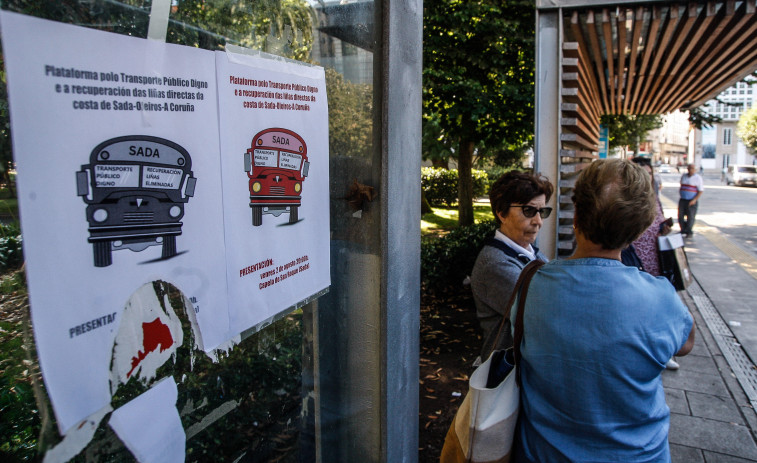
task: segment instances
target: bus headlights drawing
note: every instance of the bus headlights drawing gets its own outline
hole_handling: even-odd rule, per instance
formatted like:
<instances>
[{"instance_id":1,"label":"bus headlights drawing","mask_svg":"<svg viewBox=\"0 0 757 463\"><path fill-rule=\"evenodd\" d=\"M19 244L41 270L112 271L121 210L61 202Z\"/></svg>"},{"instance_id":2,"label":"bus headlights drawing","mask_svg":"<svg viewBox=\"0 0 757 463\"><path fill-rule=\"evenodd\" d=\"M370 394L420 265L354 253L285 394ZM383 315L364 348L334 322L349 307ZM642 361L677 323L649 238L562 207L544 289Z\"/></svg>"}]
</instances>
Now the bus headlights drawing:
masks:
<instances>
[{"instance_id":1,"label":"bus headlights drawing","mask_svg":"<svg viewBox=\"0 0 757 463\"><path fill-rule=\"evenodd\" d=\"M298 211L301 204L302 183L308 175L309 165L306 145L303 139L293 131L281 128L269 128L258 133L253 137L251 146L244 154L245 169L249 180L250 206L252 210L252 226L261 226L264 213L278 217L284 213L289 213L289 223L296 223L299 219Z\"/></svg>"},{"instance_id":2,"label":"bus headlights drawing","mask_svg":"<svg viewBox=\"0 0 757 463\"><path fill-rule=\"evenodd\" d=\"M133 135L110 139L96 146L91 153L89 164L83 165L77 175L77 193L87 205L86 214L89 225L89 241L93 247L94 264L97 268L112 265L112 251L123 249L139 252L151 246L158 245L162 247L162 259L176 256L176 236L181 234L184 205L194 194L196 181L191 170L191 159L186 149L171 141L154 136Z\"/></svg>"}]
</instances>

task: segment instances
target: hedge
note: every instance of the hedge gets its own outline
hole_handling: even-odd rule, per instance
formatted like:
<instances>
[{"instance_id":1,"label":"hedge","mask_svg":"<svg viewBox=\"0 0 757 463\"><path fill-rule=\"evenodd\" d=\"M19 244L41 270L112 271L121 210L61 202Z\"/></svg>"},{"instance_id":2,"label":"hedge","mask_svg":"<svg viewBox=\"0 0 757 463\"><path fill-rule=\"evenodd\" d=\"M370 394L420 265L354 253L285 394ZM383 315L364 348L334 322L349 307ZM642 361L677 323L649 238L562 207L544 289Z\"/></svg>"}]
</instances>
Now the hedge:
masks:
<instances>
[{"instance_id":1,"label":"hedge","mask_svg":"<svg viewBox=\"0 0 757 463\"><path fill-rule=\"evenodd\" d=\"M449 169L430 167L423 167L421 170L421 185L426 198L431 205L436 206L452 206L458 202L458 171L455 169ZM485 171L472 169L473 185L473 193L474 197L485 196L488 192L488 176Z\"/></svg>"},{"instance_id":2,"label":"hedge","mask_svg":"<svg viewBox=\"0 0 757 463\"><path fill-rule=\"evenodd\" d=\"M434 290L441 290L462 285L466 277L470 275L476 258L486 239L493 235L496 225L496 221L492 220L455 229L443 237L423 239L421 247L421 275L426 288Z\"/></svg>"}]
</instances>

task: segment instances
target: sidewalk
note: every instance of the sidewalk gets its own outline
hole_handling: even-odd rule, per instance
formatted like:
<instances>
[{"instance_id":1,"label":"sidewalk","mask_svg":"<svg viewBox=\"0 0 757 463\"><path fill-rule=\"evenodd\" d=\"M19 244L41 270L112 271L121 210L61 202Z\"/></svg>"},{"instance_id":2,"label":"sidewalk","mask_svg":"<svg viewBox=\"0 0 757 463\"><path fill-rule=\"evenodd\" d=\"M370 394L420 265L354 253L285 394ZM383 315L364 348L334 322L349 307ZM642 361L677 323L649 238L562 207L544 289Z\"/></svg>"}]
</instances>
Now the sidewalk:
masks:
<instances>
[{"instance_id":1,"label":"sidewalk","mask_svg":"<svg viewBox=\"0 0 757 463\"><path fill-rule=\"evenodd\" d=\"M678 371L663 371L663 382L671 416L669 439L673 463L722 462L757 462L757 412L757 371L754 360L757 353L757 299L757 259L708 224L698 221L695 227L695 238L686 242L686 251L692 273L696 281L685 291L679 293L693 314L697 327L695 347L689 355L677 359L681 366ZM666 216L676 216L676 203L661 195Z\"/></svg>"}]
</instances>

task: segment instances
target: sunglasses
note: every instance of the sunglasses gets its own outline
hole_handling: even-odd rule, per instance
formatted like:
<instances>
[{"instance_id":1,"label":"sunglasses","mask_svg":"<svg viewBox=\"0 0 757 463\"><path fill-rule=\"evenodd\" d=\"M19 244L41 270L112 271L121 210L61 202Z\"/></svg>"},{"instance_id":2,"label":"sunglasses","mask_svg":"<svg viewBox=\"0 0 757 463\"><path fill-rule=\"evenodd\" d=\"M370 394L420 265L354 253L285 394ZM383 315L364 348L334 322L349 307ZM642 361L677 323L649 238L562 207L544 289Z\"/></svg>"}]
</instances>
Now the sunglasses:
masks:
<instances>
[{"instance_id":1,"label":"sunglasses","mask_svg":"<svg viewBox=\"0 0 757 463\"><path fill-rule=\"evenodd\" d=\"M527 218L533 218L536 214L538 212L541 218L548 218L552 211L552 207L547 207L537 208L532 206L526 205L510 205L510 207L517 207L522 209L523 215Z\"/></svg>"}]
</instances>

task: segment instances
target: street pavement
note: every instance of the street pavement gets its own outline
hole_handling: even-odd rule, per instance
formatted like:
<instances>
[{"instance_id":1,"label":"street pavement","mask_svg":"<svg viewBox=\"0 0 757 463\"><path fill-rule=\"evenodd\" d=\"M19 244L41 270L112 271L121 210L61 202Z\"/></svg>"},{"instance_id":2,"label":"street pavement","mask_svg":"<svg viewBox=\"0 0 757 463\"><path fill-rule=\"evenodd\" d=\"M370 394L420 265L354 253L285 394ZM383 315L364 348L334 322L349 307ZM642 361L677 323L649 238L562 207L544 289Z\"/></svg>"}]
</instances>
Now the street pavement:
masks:
<instances>
[{"instance_id":1,"label":"street pavement","mask_svg":"<svg viewBox=\"0 0 757 463\"><path fill-rule=\"evenodd\" d=\"M663 372L663 382L667 401L671 411L669 439L673 463L721 462L728 463L757 462L757 414L755 410L757 403L757 307L757 257L740 243L718 230L717 225L698 219L693 239L686 241L685 248L694 282L679 294L693 314L697 327L695 348L688 356L676 358L681 368L675 371L667 370ZM666 217L677 217L677 191L667 184L661 198ZM705 195L709 182L716 181L705 176Z\"/></svg>"}]
</instances>

